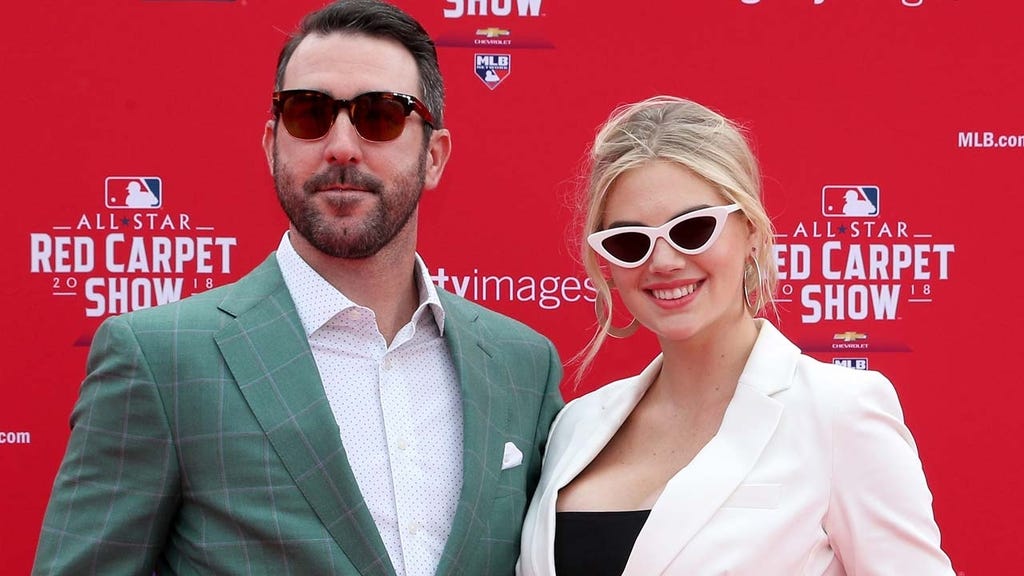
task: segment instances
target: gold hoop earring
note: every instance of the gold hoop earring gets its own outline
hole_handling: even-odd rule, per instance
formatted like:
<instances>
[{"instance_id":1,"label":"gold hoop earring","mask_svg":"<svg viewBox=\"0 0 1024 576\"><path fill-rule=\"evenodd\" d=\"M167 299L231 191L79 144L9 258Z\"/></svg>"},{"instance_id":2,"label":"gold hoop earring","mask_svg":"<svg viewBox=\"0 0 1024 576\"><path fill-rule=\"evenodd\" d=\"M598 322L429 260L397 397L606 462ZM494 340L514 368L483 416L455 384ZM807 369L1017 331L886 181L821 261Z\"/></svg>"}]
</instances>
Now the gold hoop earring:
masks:
<instances>
[{"instance_id":1,"label":"gold hoop earring","mask_svg":"<svg viewBox=\"0 0 1024 576\"><path fill-rule=\"evenodd\" d=\"M626 327L616 327L608 323L608 327L605 331L609 336L619 339L624 339L633 335L639 327L639 322L634 316L632 320ZM603 300L599 295L595 300L595 312L599 325L604 326L608 319L607 311Z\"/></svg>"},{"instance_id":2,"label":"gold hoop earring","mask_svg":"<svg viewBox=\"0 0 1024 576\"><path fill-rule=\"evenodd\" d=\"M746 278L749 272L744 274L743 290L745 303L752 313L756 315L759 310L758 306L763 285L763 279L761 269L755 253L750 256L753 263L753 268L756 272L757 278L757 295L758 301L751 303L751 299L750 292L747 286Z\"/></svg>"}]
</instances>

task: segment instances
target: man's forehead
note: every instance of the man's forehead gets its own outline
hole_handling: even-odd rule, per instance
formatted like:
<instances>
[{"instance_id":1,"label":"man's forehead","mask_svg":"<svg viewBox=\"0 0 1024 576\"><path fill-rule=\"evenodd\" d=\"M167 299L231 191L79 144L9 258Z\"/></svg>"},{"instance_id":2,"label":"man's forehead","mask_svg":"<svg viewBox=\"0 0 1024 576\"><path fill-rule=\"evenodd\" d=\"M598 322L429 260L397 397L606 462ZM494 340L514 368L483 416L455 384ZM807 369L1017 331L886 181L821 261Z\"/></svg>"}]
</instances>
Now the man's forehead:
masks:
<instances>
[{"instance_id":1,"label":"man's forehead","mask_svg":"<svg viewBox=\"0 0 1024 576\"><path fill-rule=\"evenodd\" d=\"M395 39L350 32L333 32L326 34L311 34L305 37L296 48L286 67L283 78L285 86L298 87L290 85L297 81L305 83L310 81L333 82L344 76L347 80L370 79L387 85L369 86L365 90L390 90L407 92L418 96L419 72L417 64L413 56L405 46ZM316 86L302 86L309 89ZM321 90L329 86L320 86Z\"/></svg>"}]
</instances>

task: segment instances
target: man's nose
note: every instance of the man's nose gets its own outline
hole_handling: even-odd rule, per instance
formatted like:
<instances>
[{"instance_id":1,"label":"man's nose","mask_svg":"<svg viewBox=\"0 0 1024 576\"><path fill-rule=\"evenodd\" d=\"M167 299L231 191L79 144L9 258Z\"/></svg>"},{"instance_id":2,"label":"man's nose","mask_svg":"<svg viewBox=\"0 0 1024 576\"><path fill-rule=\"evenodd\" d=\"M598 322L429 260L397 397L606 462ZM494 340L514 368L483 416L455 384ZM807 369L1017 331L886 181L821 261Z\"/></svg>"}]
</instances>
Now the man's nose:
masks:
<instances>
[{"instance_id":1,"label":"man's nose","mask_svg":"<svg viewBox=\"0 0 1024 576\"><path fill-rule=\"evenodd\" d=\"M325 160L330 164L358 163L362 161L363 150L362 148L365 142L358 133L349 116L347 109L341 109L338 114L333 124L325 138L326 142L324 148Z\"/></svg>"}]
</instances>

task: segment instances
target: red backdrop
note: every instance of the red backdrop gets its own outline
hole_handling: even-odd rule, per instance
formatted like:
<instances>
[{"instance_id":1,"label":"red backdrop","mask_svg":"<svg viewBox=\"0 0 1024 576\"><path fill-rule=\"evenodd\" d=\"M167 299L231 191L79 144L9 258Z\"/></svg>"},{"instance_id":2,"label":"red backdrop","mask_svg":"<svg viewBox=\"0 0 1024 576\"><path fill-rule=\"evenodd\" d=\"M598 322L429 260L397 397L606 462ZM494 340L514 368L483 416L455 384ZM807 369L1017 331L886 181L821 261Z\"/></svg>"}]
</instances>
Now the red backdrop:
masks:
<instances>
[{"instance_id":1,"label":"red backdrop","mask_svg":"<svg viewBox=\"0 0 1024 576\"><path fill-rule=\"evenodd\" d=\"M1017 218L1024 206L1017 176L1024 151L1024 77L1018 72L1024 51L1017 0L694 0L687 2L559 2L555 0L399 0L436 38L448 87L447 123L454 137L453 157L440 188L423 196L420 251L444 286L523 320L551 338L567 360L587 342L593 326L592 296L574 254L573 209L585 147L614 106L664 92L695 99L748 126L762 164L767 205L779 232L782 330L820 359L881 370L894 381L920 447L946 549L959 573L970 576L1017 573L1024 565L1017 532L1021 387L1013 368L1016 326L1022 320L1015 282L1022 255ZM4 170L8 177L2 253L5 357L0 384L0 554L6 574L28 573L49 490L68 436L67 419L83 374L88 342L100 319L114 312L174 299L236 279L272 251L285 227L259 145L279 46L315 0L49 2L14 3L0 45L3 56ZM567 398L641 369L655 352L654 340L642 334L612 344L580 387L562 386ZM158 209L130 208L123 192L132 180L160 198ZM852 189L872 203L870 216L845 216L837 199Z\"/></svg>"}]
</instances>

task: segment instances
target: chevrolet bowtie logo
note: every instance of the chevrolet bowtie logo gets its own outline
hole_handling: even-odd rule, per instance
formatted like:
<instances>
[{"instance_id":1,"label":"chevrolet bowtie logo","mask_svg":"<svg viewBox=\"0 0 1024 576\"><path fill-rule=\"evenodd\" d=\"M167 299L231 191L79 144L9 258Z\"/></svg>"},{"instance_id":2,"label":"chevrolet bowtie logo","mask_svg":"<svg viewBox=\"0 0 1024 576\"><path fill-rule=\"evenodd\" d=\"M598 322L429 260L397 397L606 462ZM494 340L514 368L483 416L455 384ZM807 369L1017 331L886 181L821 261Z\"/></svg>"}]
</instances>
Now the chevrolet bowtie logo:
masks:
<instances>
[{"instance_id":1,"label":"chevrolet bowtie logo","mask_svg":"<svg viewBox=\"0 0 1024 576\"><path fill-rule=\"evenodd\" d=\"M843 333L838 333L834 335L834 340L841 340L845 342L853 342L859 340L863 340L867 338L867 334L860 333L853 331L848 331Z\"/></svg>"},{"instance_id":2,"label":"chevrolet bowtie logo","mask_svg":"<svg viewBox=\"0 0 1024 576\"><path fill-rule=\"evenodd\" d=\"M484 36L488 38L495 38L510 35L510 30L493 27L481 29L476 30L476 36Z\"/></svg>"}]
</instances>

